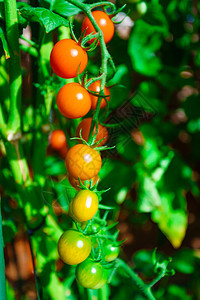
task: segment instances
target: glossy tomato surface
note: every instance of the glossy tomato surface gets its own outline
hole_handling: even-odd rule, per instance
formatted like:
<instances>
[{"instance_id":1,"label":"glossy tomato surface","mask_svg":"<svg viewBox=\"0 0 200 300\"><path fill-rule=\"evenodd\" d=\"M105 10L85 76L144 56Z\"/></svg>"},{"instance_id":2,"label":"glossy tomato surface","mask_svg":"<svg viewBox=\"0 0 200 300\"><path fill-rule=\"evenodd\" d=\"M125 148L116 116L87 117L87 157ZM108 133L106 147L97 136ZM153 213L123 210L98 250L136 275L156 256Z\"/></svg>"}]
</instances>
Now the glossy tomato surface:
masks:
<instances>
[{"instance_id":1,"label":"glossy tomato surface","mask_svg":"<svg viewBox=\"0 0 200 300\"><path fill-rule=\"evenodd\" d=\"M105 100L110 101L110 94L111 96L110 90L106 87L104 87L104 93L106 97L107 95L106 100L102 97L100 107L101 109L105 107L107 105L107 101ZM95 82L91 84L88 88L88 89L92 91L100 93L98 92L100 92L101 82L99 81L95 81ZM90 96L91 96L92 105L91 107L93 110L96 109L98 98L99 97L91 94Z\"/></svg>"},{"instance_id":2,"label":"glossy tomato surface","mask_svg":"<svg viewBox=\"0 0 200 300\"><path fill-rule=\"evenodd\" d=\"M84 140L87 141L88 141L90 131L92 120L92 118L85 118L85 119L81 121L76 130L76 136L79 137L80 137L80 132L81 130L81 135ZM101 141L99 140L103 139L100 144L97 145L100 146L101 146L105 144L108 138L108 132L106 128L100 124L98 124L98 130L97 135L95 141L96 142ZM95 126L93 131L93 135L95 134L96 130L96 126Z\"/></svg>"},{"instance_id":3,"label":"glossy tomato surface","mask_svg":"<svg viewBox=\"0 0 200 300\"><path fill-rule=\"evenodd\" d=\"M65 161L66 167L70 175L74 177L76 179L80 178L82 180L88 180L96 176L100 170L102 163L101 157L99 153L97 151L86 145L79 144L74 146L67 153Z\"/></svg>"},{"instance_id":4,"label":"glossy tomato surface","mask_svg":"<svg viewBox=\"0 0 200 300\"><path fill-rule=\"evenodd\" d=\"M70 183L76 190L81 190L77 187L80 186L79 180L74 178L74 177L69 174L68 179ZM90 179L91 181L92 179L92 186L94 186L100 179L98 175L96 175L96 176ZM83 180L81 180L82 184L85 185L85 181ZM90 183L88 183L87 186L88 189L90 187Z\"/></svg>"},{"instance_id":5,"label":"glossy tomato surface","mask_svg":"<svg viewBox=\"0 0 200 300\"><path fill-rule=\"evenodd\" d=\"M53 48L51 52L50 58L50 62L52 69L57 76L64 78L73 78L77 76L78 69L79 67L79 73L82 73L85 69L87 65L88 59L88 57L86 51L79 46L76 42L71 39L63 39L56 43Z\"/></svg>"},{"instance_id":6,"label":"glossy tomato surface","mask_svg":"<svg viewBox=\"0 0 200 300\"><path fill-rule=\"evenodd\" d=\"M85 260L89 255L91 251L91 241L89 237L84 235L78 231L73 229L72 229L65 231L60 238L58 242L58 251L59 255L63 262L67 264L72 265L78 264Z\"/></svg>"},{"instance_id":7,"label":"glossy tomato surface","mask_svg":"<svg viewBox=\"0 0 200 300\"><path fill-rule=\"evenodd\" d=\"M106 283L107 279L107 272L100 263L97 263L92 260L92 259L89 258L77 266L76 271L76 278L79 284L86 288L96 289L100 288Z\"/></svg>"},{"instance_id":8,"label":"glossy tomato surface","mask_svg":"<svg viewBox=\"0 0 200 300\"><path fill-rule=\"evenodd\" d=\"M98 203L99 203L97 194L95 192L88 190L81 190L81 191L77 193L77 195L73 198L71 202L72 204L71 208L73 215L78 221L78 222L82 222L87 221L93 218L93 217L96 213L98 209Z\"/></svg>"},{"instance_id":9,"label":"glossy tomato surface","mask_svg":"<svg viewBox=\"0 0 200 300\"><path fill-rule=\"evenodd\" d=\"M110 262L114 260L118 257L119 253L119 247L115 246L111 245L113 244L108 243L104 245L103 248L105 256L105 261Z\"/></svg>"},{"instance_id":10,"label":"glossy tomato surface","mask_svg":"<svg viewBox=\"0 0 200 300\"><path fill-rule=\"evenodd\" d=\"M91 98L89 93L80 84L76 83L69 83L65 85L59 90L56 100L57 104L59 110L62 115L68 118L73 119L79 118L84 116L87 114L91 107Z\"/></svg>"},{"instance_id":11,"label":"glossy tomato surface","mask_svg":"<svg viewBox=\"0 0 200 300\"><path fill-rule=\"evenodd\" d=\"M102 30L105 43L107 44L113 37L115 29L113 23L107 14L101 11L93 11L92 14L97 24L100 28ZM86 17L83 22L82 25L82 33L85 29L86 31L86 35L87 35L93 32L96 32L93 26L88 17ZM94 41L94 39L93 38L90 42L90 43Z\"/></svg>"}]
</instances>

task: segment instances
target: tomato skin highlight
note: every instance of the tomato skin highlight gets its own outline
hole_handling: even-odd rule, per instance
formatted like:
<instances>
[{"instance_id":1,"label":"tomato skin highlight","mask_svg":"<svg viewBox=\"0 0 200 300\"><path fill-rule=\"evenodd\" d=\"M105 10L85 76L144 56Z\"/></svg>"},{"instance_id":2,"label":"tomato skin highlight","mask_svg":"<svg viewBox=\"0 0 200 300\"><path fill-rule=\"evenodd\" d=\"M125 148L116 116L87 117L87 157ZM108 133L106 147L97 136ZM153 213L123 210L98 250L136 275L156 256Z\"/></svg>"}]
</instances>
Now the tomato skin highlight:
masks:
<instances>
[{"instance_id":1,"label":"tomato skin highlight","mask_svg":"<svg viewBox=\"0 0 200 300\"><path fill-rule=\"evenodd\" d=\"M71 39L63 39L56 43L51 51L50 60L51 67L55 74L59 76L60 77L68 79L77 77L78 67L79 69L79 73L82 73L85 69L87 65L88 59L87 52L79 46L76 42Z\"/></svg>"},{"instance_id":2,"label":"tomato skin highlight","mask_svg":"<svg viewBox=\"0 0 200 300\"><path fill-rule=\"evenodd\" d=\"M77 230L69 229L62 234L58 242L58 252L60 257L64 263L71 265L75 265L80 263L84 261L89 255L91 251L91 241L89 237L84 235L78 231Z\"/></svg>"},{"instance_id":3,"label":"tomato skin highlight","mask_svg":"<svg viewBox=\"0 0 200 300\"><path fill-rule=\"evenodd\" d=\"M101 11L93 11L92 14L97 24L100 28L102 30L105 43L107 44L113 37L115 29L114 25L112 21L107 14ZM82 27L82 32L86 31L85 35L88 35L93 32L96 33L96 31L93 26L88 17L87 17L83 20ZM94 40L95 39L91 39L88 43L92 43Z\"/></svg>"},{"instance_id":4,"label":"tomato skin highlight","mask_svg":"<svg viewBox=\"0 0 200 300\"><path fill-rule=\"evenodd\" d=\"M80 137L80 131L81 129L81 134L82 138L86 141L88 141L90 131L92 120L92 118L85 118L85 119L81 121L76 130L76 136L79 137ZM104 138L98 146L101 146L105 144L108 138L108 132L106 128L100 124L98 124L98 130L97 135L95 141L96 142L100 141L103 137ZM93 135L95 134L96 130L96 126L95 126L93 131Z\"/></svg>"},{"instance_id":5,"label":"tomato skin highlight","mask_svg":"<svg viewBox=\"0 0 200 300\"><path fill-rule=\"evenodd\" d=\"M114 260L118 257L120 249L119 251L119 247L115 246L114 246L111 244L108 243L104 245L103 248L105 256L105 260L106 262L110 262Z\"/></svg>"},{"instance_id":6,"label":"tomato skin highlight","mask_svg":"<svg viewBox=\"0 0 200 300\"><path fill-rule=\"evenodd\" d=\"M66 156L65 162L67 170L71 176L72 176L76 179L80 178L82 180L89 180L94 177L98 174L101 168L102 162L100 154L97 151L86 145L79 144L74 146L68 151L68 152Z\"/></svg>"},{"instance_id":7,"label":"tomato skin highlight","mask_svg":"<svg viewBox=\"0 0 200 300\"><path fill-rule=\"evenodd\" d=\"M77 193L77 195L72 199L71 204L71 210L73 215L78 222L82 222L87 221L93 218L93 217L96 213L98 209L98 203L99 205L98 197L96 193L88 190L81 190L81 191Z\"/></svg>"},{"instance_id":8,"label":"tomato skin highlight","mask_svg":"<svg viewBox=\"0 0 200 300\"><path fill-rule=\"evenodd\" d=\"M81 285L86 288L95 289L101 288L106 282L107 280L107 272L100 263L97 263L92 260L92 259L89 258L83 262L76 267L76 279L80 285Z\"/></svg>"},{"instance_id":9,"label":"tomato skin highlight","mask_svg":"<svg viewBox=\"0 0 200 300\"><path fill-rule=\"evenodd\" d=\"M56 130L51 131L50 135L49 136L49 144L52 149L58 152L59 152L62 157L65 157L68 150L68 147L66 138L65 134L63 130L56 129Z\"/></svg>"},{"instance_id":10,"label":"tomato skin highlight","mask_svg":"<svg viewBox=\"0 0 200 300\"><path fill-rule=\"evenodd\" d=\"M70 183L75 189L79 191L80 189L77 187L80 186L79 180L74 178L74 177L69 174L68 179ZM100 179L98 175L96 175L96 176L90 179L91 180L93 180L92 186L94 186ZM90 186L90 184L87 184L87 188L91 187ZM83 184L84 186L84 180L81 180L81 181Z\"/></svg>"},{"instance_id":11,"label":"tomato skin highlight","mask_svg":"<svg viewBox=\"0 0 200 300\"><path fill-rule=\"evenodd\" d=\"M105 96L107 96L109 96L105 98L107 99L105 100L103 97L101 100L100 109L104 108L107 104L107 103L106 100L108 101L109 103L110 99L110 95L111 95L109 88L105 87L104 88L104 92ZM101 82L102 81L96 81L92 83L88 88L90 90L96 92L100 92ZM89 95L91 96L91 103L92 101L91 107L93 110L96 109L97 104L98 100L98 96L93 95Z\"/></svg>"},{"instance_id":12,"label":"tomato skin highlight","mask_svg":"<svg viewBox=\"0 0 200 300\"><path fill-rule=\"evenodd\" d=\"M79 118L85 116L89 111L91 107L91 98L89 94L86 89L83 88L80 84L76 83L72 82L74 83L69 83L63 86L59 91L56 98L57 106L59 110L62 115L68 118L73 119Z\"/></svg>"}]
</instances>

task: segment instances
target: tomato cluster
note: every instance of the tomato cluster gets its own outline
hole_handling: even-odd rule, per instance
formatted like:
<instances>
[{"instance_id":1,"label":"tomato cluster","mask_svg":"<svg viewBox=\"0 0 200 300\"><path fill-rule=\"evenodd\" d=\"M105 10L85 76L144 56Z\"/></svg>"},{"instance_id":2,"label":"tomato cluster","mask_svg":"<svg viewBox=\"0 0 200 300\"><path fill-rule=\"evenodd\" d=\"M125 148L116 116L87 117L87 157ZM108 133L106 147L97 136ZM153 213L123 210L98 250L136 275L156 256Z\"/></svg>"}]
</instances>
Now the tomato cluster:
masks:
<instances>
[{"instance_id":1,"label":"tomato cluster","mask_svg":"<svg viewBox=\"0 0 200 300\"><path fill-rule=\"evenodd\" d=\"M75 197L69 202L69 215L76 225L76 229L69 229L63 233L58 242L58 253L63 262L70 265L77 265L76 270L76 279L83 287L97 289L103 286L106 282L108 278L108 273L105 266L115 259L119 253L119 248L107 243L102 244L103 250L98 250L98 245L95 237L90 237L90 235L97 234L101 229L100 223L95 226L92 219L96 216L100 217L98 208L101 197L97 189L99 179L98 174L102 165L102 160L98 148L104 146L108 138L108 132L106 128L99 123L93 126L92 122L92 118L86 118L81 121L76 130L76 135L80 143L68 149L65 134L60 130L54 130L49 137L49 143L54 150L59 151L65 148L65 163L70 184L77 190ZM80 83L79 75L85 70L88 60L87 51L82 47L80 42L76 42L70 39L65 39L56 43L52 50L50 58L50 62L53 72L60 77L68 79L78 77L79 83L73 82L65 84L59 91L57 95L56 101L58 109L63 116L70 119L75 119L83 117L91 110L96 109L101 89L101 81L97 80L90 84L87 80L81 80L85 84ZM105 43L108 43L112 38L114 34L114 26L108 15L102 11L94 11L92 14L97 24L102 31ZM87 17L83 20L82 29L85 36L89 34L95 33L94 27ZM100 105L100 109L104 108L110 100L110 88L104 87L104 96L100 96L101 101ZM105 257L100 260L90 254L92 249L100 254L105 252ZM89 139L92 125L93 129L92 136L94 136L92 143ZM90 38L89 44L93 42L94 38Z\"/></svg>"}]
</instances>

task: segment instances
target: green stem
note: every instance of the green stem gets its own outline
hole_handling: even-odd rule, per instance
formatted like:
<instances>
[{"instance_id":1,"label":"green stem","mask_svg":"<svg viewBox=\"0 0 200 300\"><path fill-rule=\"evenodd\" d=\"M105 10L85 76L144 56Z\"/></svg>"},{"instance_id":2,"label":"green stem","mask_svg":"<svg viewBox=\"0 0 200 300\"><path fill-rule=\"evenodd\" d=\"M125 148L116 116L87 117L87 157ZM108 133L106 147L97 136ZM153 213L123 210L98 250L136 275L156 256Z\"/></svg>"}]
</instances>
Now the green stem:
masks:
<instances>
[{"instance_id":1,"label":"green stem","mask_svg":"<svg viewBox=\"0 0 200 300\"><path fill-rule=\"evenodd\" d=\"M20 52L19 45L18 41L19 37L18 18L17 13L16 0L4 0L5 8L5 16L6 26L7 40L9 47L10 52L9 67L10 92L10 110L9 115L8 126L9 130L13 135L20 131L21 125L21 118L20 114L21 108L21 91L22 79L20 61Z\"/></svg>"},{"instance_id":2,"label":"green stem","mask_svg":"<svg viewBox=\"0 0 200 300\"><path fill-rule=\"evenodd\" d=\"M142 281L139 277L124 261L120 259L117 259L117 264L118 262L119 267L122 267L135 283L141 291L146 297L147 299L152 300L156 300L156 299L152 293L151 288Z\"/></svg>"},{"instance_id":3,"label":"green stem","mask_svg":"<svg viewBox=\"0 0 200 300\"><path fill-rule=\"evenodd\" d=\"M6 300L7 299L6 292L6 286L5 271L5 267L4 254L3 247L4 243L3 242L2 225L1 208L1 199L0 202L0 292L1 298L2 300Z\"/></svg>"}]
</instances>

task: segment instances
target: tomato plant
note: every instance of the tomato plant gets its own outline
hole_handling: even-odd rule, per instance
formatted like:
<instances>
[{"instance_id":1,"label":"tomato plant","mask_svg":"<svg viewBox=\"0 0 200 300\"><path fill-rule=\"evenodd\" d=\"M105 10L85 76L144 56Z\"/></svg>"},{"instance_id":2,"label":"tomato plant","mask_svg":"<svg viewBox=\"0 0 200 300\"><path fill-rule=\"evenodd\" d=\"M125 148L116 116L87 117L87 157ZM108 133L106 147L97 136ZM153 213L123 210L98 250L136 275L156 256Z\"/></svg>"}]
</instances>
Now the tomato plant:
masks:
<instances>
[{"instance_id":1,"label":"tomato plant","mask_svg":"<svg viewBox=\"0 0 200 300\"><path fill-rule=\"evenodd\" d=\"M57 76L64 78L73 78L77 76L78 72L81 73L84 71L87 65L88 59L86 51L79 46L76 42L70 39L63 39L56 43L51 52L50 58L50 62L52 69Z\"/></svg>"},{"instance_id":2,"label":"tomato plant","mask_svg":"<svg viewBox=\"0 0 200 300\"><path fill-rule=\"evenodd\" d=\"M95 262L91 259L88 259L86 260L77 266L76 271L76 278L79 284L86 288L97 289L101 288L106 282L107 280L107 272L100 263Z\"/></svg>"},{"instance_id":3,"label":"tomato plant","mask_svg":"<svg viewBox=\"0 0 200 300\"><path fill-rule=\"evenodd\" d=\"M68 118L73 119L79 118L84 116L87 114L91 107L91 99L89 94L80 84L76 83L69 83L65 85L59 90L59 91L57 95L56 102L59 110L61 114Z\"/></svg>"},{"instance_id":4,"label":"tomato plant","mask_svg":"<svg viewBox=\"0 0 200 300\"><path fill-rule=\"evenodd\" d=\"M72 200L70 204L71 204L71 210L73 215L78 222L82 222L90 220L96 214L98 207L98 197L95 192L94 192L87 190L83 190L79 192L78 193Z\"/></svg>"},{"instance_id":5,"label":"tomato plant","mask_svg":"<svg viewBox=\"0 0 200 300\"><path fill-rule=\"evenodd\" d=\"M76 130L76 136L80 137L80 131L82 138L86 141L88 141L89 136L92 122L92 118L86 118L81 121ZM97 130L97 133L96 137L95 142L100 142L98 141L103 140L97 145L101 146L103 145L107 142L108 136L108 132L106 128L100 124L98 124L98 131L97 129L96 131L96 126L94 127L93 134L93 136Z\"/></svg>"},{"instance_id":6,"label":"tomato plant","mask_svg":"<svg viewBox=\"0 0 200 300\"><path fill-rule=\"evenodd\" d=\"M100 170L102 162L100 154L95 150L88 146L79 144L72 147L68 152L66 156L66 160L65 161L67 170L71 176L72 176L76 179L80 178L82 180L88 180L96 176Z\"/></svg>"},{"instance_id":7,"label":"tomato plant","mask_svg":"<svg viewBox=\"0 0 200 300\"><path fill-rule=\"evenodd\" d=\"M91 251L91 241L89 237L85 236L81 233L76 230L71 229L66 231L65 231L58 241L58 252L61 259L67 264L71 265L75 265L80 263L86 259L89 255Z\"/></svg>"},{"instance_id":8,"label":"tomato plant","mask_svg":"<svg viewBox=\"0 0 200 300\"><path fill-rule=\"evenodd\" d=\"M107 14L101 11L94 11L92 14L92 15L100 29L102 30L105 43L107 44L113 38L114 32L115 31L113 22L112 22ZM85 32L86 36L87 35L92 33L95 32L95 29L90 20L87 16L83 21L82 26L82 32L86 31ZM91 39L91 42L93 42L93 39Z\"/></svg>"},{"instance_id":9,"label":"tomato plant","mask_svg":"<svg viewBox=\"0 0 200 300\"><path fill-rule=\"evenodd\" d=\"M0 299L7 299L48 299L112 299L127 298L156 300L181 299L191 300L198 298L199 257L198 252L198 213L200 159L199 148L199 69L200 65L199 44L199 8L198 1L131 0L121 1L36 0L32 1L0 0L0 166ZM177 270L176 279L162 280L166 276L172 276ZM17 235L25 237L25 241L16 242ZM170 253L173 259L167 258L166 253ZM123 243L123 251L119 250ZM163 250L155 252L155 248Z\"/></svg>"}]
</instances>

